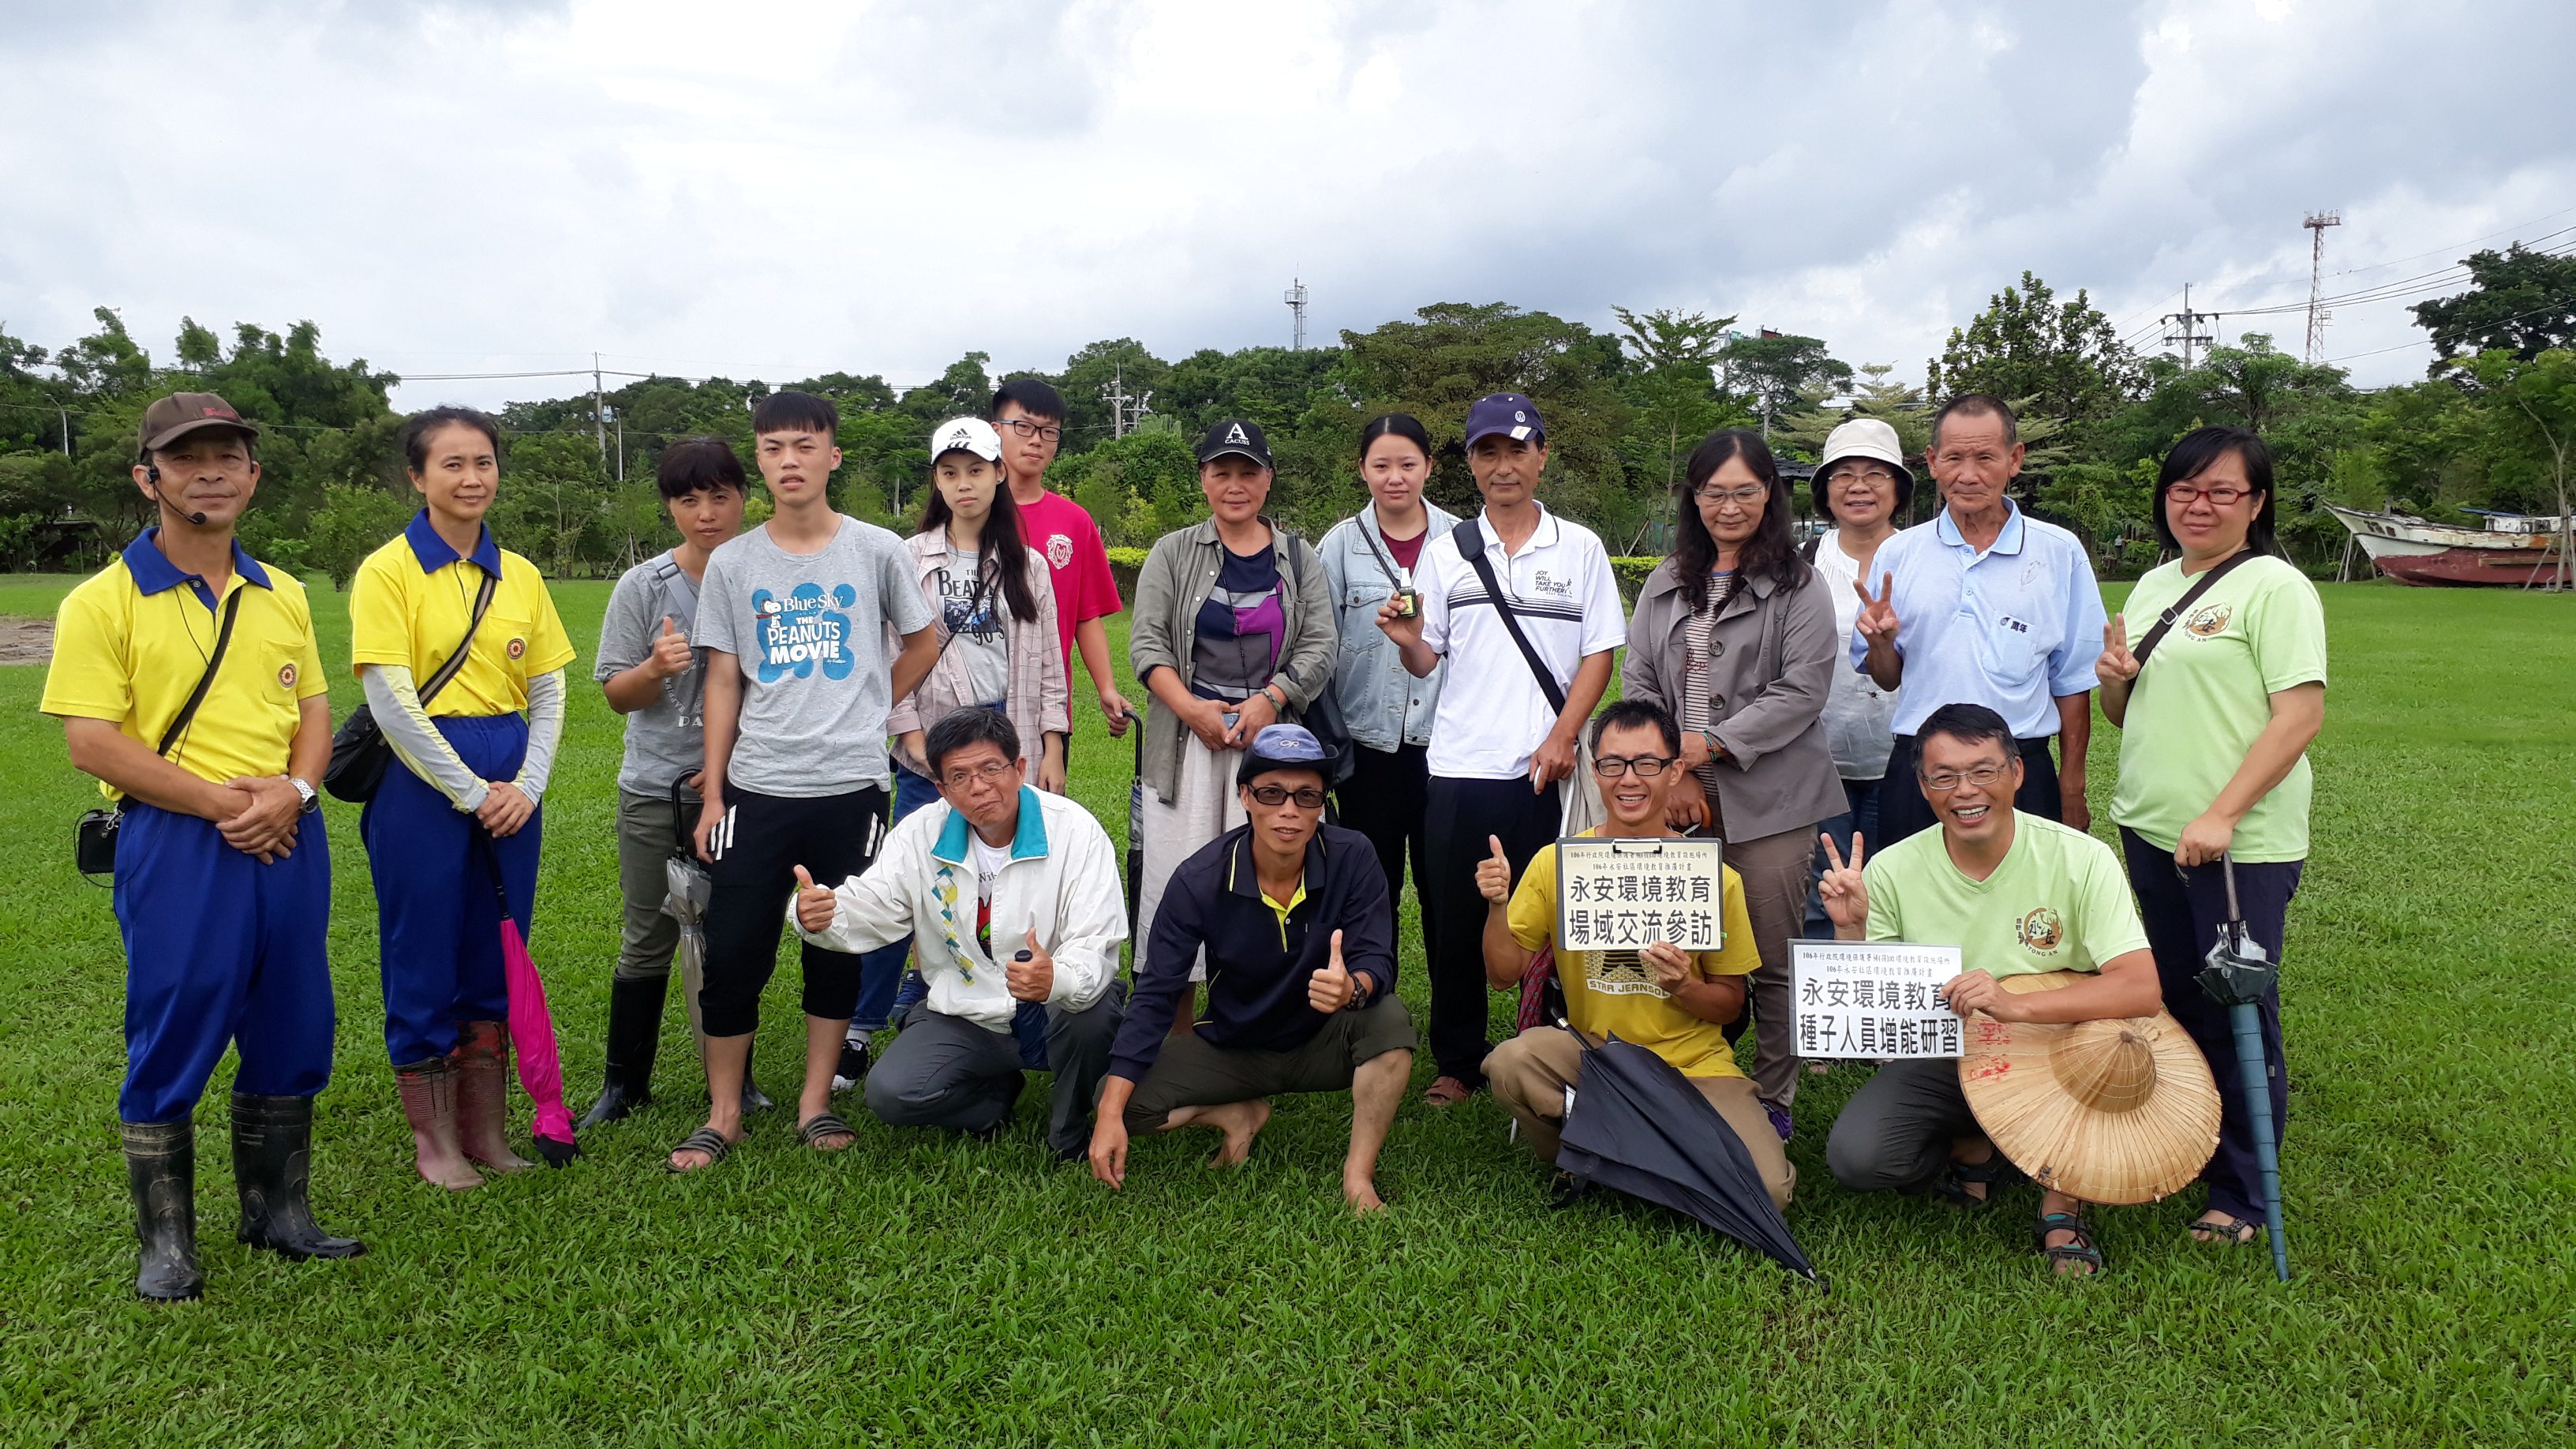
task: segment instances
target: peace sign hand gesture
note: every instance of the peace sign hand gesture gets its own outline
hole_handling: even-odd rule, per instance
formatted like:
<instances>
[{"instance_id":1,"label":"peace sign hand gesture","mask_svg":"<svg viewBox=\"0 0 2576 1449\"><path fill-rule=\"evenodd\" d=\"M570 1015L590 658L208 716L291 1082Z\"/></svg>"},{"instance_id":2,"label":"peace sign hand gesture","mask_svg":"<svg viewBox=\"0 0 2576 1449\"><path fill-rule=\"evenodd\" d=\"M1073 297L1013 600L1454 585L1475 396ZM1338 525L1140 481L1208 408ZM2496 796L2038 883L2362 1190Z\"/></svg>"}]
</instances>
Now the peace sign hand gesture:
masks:
<instances>
[{"instance_id":1,"label":"peace sign hand gesture","mask_svg":"<svg viewBox=\"0 0 2576 1449\"><path fill-rule=\"evenodd\" d=\"M1892 604L1892 572L1883 574L1881 590L1873 597L1862 580L1855 580L1853 586L1863 605L1856 619L1856 627L1868 645L1894 645L1900 623Z\"/></svg>"},{"instance_id":2,"label":"peace sign hand gesture","mask_svg":"<svg viewBox=\"0 0 2576 1449\"><path fill-rule=\"evenodd\" d=\"M2105 687L2123 686L2134 682L2142 666L2129 647L2125 627L2125 615L2114 615L2104 628L2104 650L2097 660L2096 669L2097 677Z\"/></svg>"},{"instance_id":3,"label":"peace sign hand gesture","mask_svg":"<svg viewBox=\"0 0 2576 1449\"><path fill-rule=\"evenodd\" d=\"M1849 861L1847 865L1832 835L1823 833L1819 838L1828 857L1829 867L1819 879L1819 894L1824 908L1839 932L1845 930L1859 931L1865 928L1868 914L1868 895L1863 875L1864 847L1863 837L1857 832L1851 837Z\"/></svg>"}]
</instances>

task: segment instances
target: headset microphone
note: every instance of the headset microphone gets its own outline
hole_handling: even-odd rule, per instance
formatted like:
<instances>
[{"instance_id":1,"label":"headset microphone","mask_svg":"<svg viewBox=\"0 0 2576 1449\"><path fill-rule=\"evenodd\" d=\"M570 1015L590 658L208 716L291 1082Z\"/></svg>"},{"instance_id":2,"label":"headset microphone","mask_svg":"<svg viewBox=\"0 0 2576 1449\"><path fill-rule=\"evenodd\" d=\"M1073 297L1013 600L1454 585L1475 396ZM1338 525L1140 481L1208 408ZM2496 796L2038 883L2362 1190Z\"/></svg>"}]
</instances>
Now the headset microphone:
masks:
<instances>
[{"instance_id":1,"label":"headset microphone","mask_svg":"<svg viewBox=\"0 0 2576 1449\"><path fill-rule=\"evenodd\" d=\"M159 490L160 474L157 464L146 460L147 481L151 485L156 503L166 503ZM208 521L207 515L201 511L183 513L182 516L194 526L203 527Z\"/></svg>"}]
</instances>

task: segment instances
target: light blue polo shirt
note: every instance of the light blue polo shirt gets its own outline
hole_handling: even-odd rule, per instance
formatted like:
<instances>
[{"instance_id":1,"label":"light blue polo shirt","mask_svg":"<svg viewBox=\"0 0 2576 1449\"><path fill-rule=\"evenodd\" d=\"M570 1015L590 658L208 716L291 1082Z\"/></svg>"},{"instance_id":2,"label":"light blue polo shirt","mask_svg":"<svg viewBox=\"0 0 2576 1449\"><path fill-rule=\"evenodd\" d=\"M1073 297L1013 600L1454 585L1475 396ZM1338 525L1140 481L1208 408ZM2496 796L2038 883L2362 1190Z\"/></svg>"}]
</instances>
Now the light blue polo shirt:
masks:
<instances>
[{"instance_id":1,"label":"light blue polo shirt","mask_svg":"<svg viewBox=\"0 0 2576 1449\"><path fill-rule=\"evenodd\" d=\"M2024 740L2054 735L2060 728L2055 698L2094 690L2106 613L2087 552L2076 536L2064 528L2026 516L2007 498L2008 518L1993 547L1981 554L1965 541L1946 508L1934 520L1901 531L1879 549L1870 571L1875 576L1893 575L1892 603L1900 624L1895 648L1903 661L1903 688L1890 728L1897 735L1914 735L1928 716L1944 704L1973 702L1996 710ZM1865 668L1866 643L1855 629L1849 648L1854 669ZM1875 597L1879 579L1867 580Z\"/></svg>"}]
</instances>

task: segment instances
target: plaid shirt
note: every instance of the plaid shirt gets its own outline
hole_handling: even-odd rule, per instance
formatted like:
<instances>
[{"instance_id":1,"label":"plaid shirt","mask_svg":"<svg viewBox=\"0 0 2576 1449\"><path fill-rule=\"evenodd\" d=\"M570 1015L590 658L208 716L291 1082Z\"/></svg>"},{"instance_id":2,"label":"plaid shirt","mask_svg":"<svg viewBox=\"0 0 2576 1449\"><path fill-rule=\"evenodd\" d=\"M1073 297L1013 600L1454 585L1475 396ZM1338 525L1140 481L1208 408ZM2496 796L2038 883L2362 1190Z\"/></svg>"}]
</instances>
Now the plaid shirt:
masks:
<instances>
[{"instance_id":1,"label":"plaid shirt","mask_svg":"<svg viewBox=\"0 0 2576 1449\"><path fill-rule=\"evenodd\" d=\"M1033 770L1042 761L1045 732L1070 733L1069 699L1065 663L1059 649L1055 599L1045 557L1033 550L1023 552L1029 587L1040 608L1037 620L1021 621L1005 607L1002 611L1009 676L1004 711L1020 736L1023 757ZM918 582L934 611L934 627L943 651L920 687L909 697L896 702L887 718L888 733L897 737L927 727L955 709L989 702L975 697L966 662L948 651L944 620L938 617L937 575L947 564L948 544L943 529L912 535L906 542ZM928 763L912 758L898 745L894 753L900 764L929 779Z\"/></svg>"}]
</instances>

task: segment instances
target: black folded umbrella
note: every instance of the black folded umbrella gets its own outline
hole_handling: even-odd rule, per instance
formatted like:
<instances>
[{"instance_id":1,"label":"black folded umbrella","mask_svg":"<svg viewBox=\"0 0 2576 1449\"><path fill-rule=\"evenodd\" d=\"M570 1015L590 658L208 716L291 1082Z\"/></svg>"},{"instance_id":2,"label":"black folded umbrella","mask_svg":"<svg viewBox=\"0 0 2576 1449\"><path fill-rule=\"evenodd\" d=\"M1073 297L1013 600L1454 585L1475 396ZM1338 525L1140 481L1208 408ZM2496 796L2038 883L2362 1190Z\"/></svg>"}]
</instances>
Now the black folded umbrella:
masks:
<instances>
[{"instance_id":1,"label":"black folded umbrella","mask_svg":"<svg viewBox=\"0 0 2576 1449\"><path fill-rule=\"evenodd\" d=\"M1613 1037L1597 1048L1585 1043L1573 1105L1564 1124L1557 1166L1582 1178L1678 1211L1763 1254L1822 1287L1826 1284L1803 1253L1761 1182L1745 1145L1704 1096L1676 1069L1653 1052Z\"/></svg>"}]
</instances>

